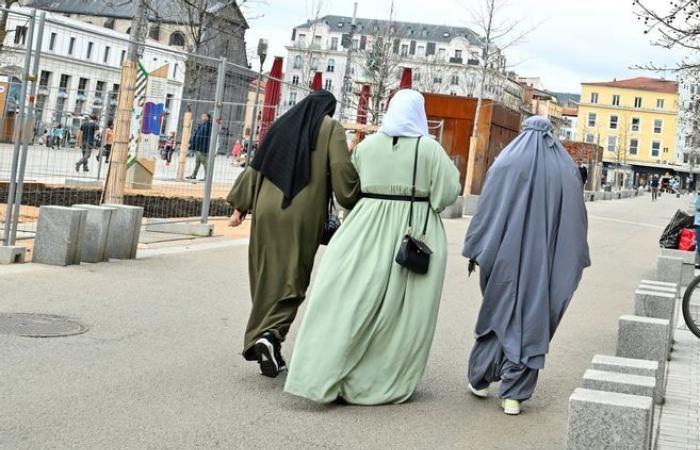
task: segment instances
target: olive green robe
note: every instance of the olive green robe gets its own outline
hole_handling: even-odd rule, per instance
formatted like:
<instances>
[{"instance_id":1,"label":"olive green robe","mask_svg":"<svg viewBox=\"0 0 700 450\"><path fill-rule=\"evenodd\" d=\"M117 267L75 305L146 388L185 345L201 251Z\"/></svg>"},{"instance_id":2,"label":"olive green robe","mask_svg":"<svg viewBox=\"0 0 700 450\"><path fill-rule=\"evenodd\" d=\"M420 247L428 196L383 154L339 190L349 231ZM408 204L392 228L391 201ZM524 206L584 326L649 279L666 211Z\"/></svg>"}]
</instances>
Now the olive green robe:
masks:
<instances>
[{"instance_id":1,"label":"olive green robe","mask_svg":"<svg viewBox=\"0 0 700 450\"><path fill-rule=\"evenodd\" d=\"M284 339L306 294L316 253L319 247L327 215L329 168L332 190L341 206L350 210L359 199L361 194L359 179L351 160L342 126L329 117L325 117L320 129L316 148L311 154L311 182L293 198L290 206L282 210L283 192L253 168L249 168L238 178L226 199L236 210L253 212L249 250L249 275L252 303L252 308L245 335L243 355L248 359L254 359L249 351L263 332L270 331L280 340Z\"/></svg>"}]
</instances>

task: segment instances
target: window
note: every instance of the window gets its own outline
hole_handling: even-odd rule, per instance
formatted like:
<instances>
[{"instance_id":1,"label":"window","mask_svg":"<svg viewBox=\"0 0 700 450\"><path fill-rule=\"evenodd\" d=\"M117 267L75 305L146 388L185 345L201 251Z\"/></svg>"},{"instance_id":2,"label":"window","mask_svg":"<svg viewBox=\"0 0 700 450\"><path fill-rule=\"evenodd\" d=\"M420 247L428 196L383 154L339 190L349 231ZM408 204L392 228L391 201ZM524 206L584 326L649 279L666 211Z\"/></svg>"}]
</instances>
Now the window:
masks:
<instances>
[{"instance_id":1,"label":"window","mask_svg":"<svg viewBox=\"0 0 700 450\"><path fill-rule=\"evenodd\" d=\"M49 49L50 51L54 51L55 50L55 46L57 35L57 33L53 32L52 32L50 36L49 43Z\"/></svg>"},{"instance_id":2,"label":"window","mask_svg":"<svg viewBox=\"0 0 700 450\"><path fill-rule=\"evenodd\" d=\"M311 60L310 65L310 69L313 71L317 71L319 67L320 64L319 59L318 57L313 57Z\"/></svg>"},{"instance_id":3,"label":"window","mask_svg":"<svg viewBox=\"0 0 700 450\"><path fill-rule=\"evenodd\" d=\"M299 34L298 37L297 42L299 46L304 47L306 46L306 35L304 34Z\"/></svg>"},{"instance_id":4,"label":"window","mask_svg":"<svg viewBox=\"0 0 700 450\"><path fill-rule=\"evenodd\" d=\"M438 51L438 57L440 60L444 60L445 58L446 53L446 49L444 48L440 48Z\"/></svg>"},{"instance_id":5,"label":"window","mask_svg":"<svg viewBox=\"0 0 700 450\"><path fill-rule=\"evenodd\" d=\"M591 93L591 103L593 104L597 104L598 102L598 93Z\"/></svg>"},{"instance_id":6,"label":"window","mask_svg":"<svg viewBox=\"0 0 700 450\"><path fill-rule=\"evenodd\" d=\"M359 39L353 39L352 42L352 49L354 50L358 50L359 48Z\"/></svg>"},{"instance_id":7,"label":"window","mask_svg":"<svg viewBox=\"0 0 700 450\"><path fill-rule=\"evenodd\" d=\"M636 108L642 108L642 98L640 97L635 97L634 106Z\"/></svg>"},{"instance_id":8,"label":"window","mask_svg":"<svg viewBox=\"0 0 700 450\"><path fill-rule=\"evenodd\" d=\"M425 56L430 56L435 55L436 51L436 43L432 42L428 42L426 48Z\"/></svg>"},{"instance_id":9,"label":"window","mask_svg":"<svg viewBox=\"0 0 700 450\"><path fill-rule=\"evenodd\" d=\"M89 42L87 47L86 58L86 59L90 60L91 59L93 50L94 44L93 42Z\"/></svg>"},{"instance_id":10,"label":"window","mask_svg":"<svg viewBox=\"0 0 700 450\"><path fill-rule=\"evenodd\" d=\"M177 75L178 71L178 65L176 62L173 66L173 77L174 79Z\"/></svg>"},{"instance_id":11,"label":"window","mask_svg":"<svg viewBox=\"0 0 700 450\"><path fill-rule=\"evenodd\" d=\"M178 31L172 32L169 38L169 45L171 46L184 47L185 45L185 37L183 33Z\"/></svg>"},{"instance_id":12,"label":"window","mask_svg":"<svg viewBox=\"0 0 700 450\"><path fill-rule=\"evenodd\" d=\"M313 45L315 48L319 48L321 47L322 37L321 35L315 35L313 39Z\"/></svg>"},{"instance_id":13,"label":"window","mask_svg":"<svg viewBox=\"0 0 700 450\"><path fill-rule=\"evenodd\" d=\"M334 72L335 70L335 60L331 58L332 59L328 59L327 63L327 67L326 71L329 72Z\"/></svg>"},{"instance_id":14,"label":"window","mask_svg":"<svg viewBox=\"0 0 700 450\"><path fill-rule=\"evenodd\" d=\"M27 27L25 26L17 26L15 29L14 43L18 45L25 45L26 41L27 33Z\"/></svg>"},{"instance_id":15,"label":"window","mask_svg":"<svg viewBox=\"0 0 700 450\"><path fill-rule=\"evenodd\" d=\"M636 138L632 138L631 140L630 138L629 151L630 155L636 155L638 154L639 140Z\"/></svg>"},{"instance_id":16,"label":"window","mask_svg":"<svg viewBox=\"0 0 700 450\"><path fill-rule=\"evenodd\" d=\"M631 121L631 131L634 132L638 132L640 131L640 127L641 119L636 117L633 117Z\"/></svg>"},{"instance_id":17,"label":"window","mask_svg":"<svg viewBox=\"0 0 700 450\"><path fill-rule=\"evenodd\" d=\"M443 83L442 82L442 76L441 72L437 72L434 77L433 82L437 84Z\"/></svg>"},{"instance_id":18,"label":"window","mask_svg":"<svg viewBox=\"0 0 700 450\"><path fill-rule=\"evenodd\" d=\"M367 36L363 35L360 38L360 50L366 50L367 46Z\"/></svg>"},{"instance_id":19,"label":"window","mask_svg":"<svg viewBox=\"0 0 700 450\"><path fill-rule=\"evenodd\" d=\"M655 134L661 134L663 129L663 120L661 119L655 119L654 122L654 130L653 130Z\"/></svg>"},{"instance_id":20,"label":"window","mask_svg":"<svg viewBox=\"0 0 700 450\"><path fill-rule=\"evenodd\" d=\"M88 87L89 80L81 77L79 80L78 88L77 92L78 96L85 96L87 91Z\"/></svg>"},{"instance_id":21,"label":"window","mask_svg":"<svg viewBox=\"0 0 700 450\"><path fill-rule=\"evenodd\" d=\"M42 70L40 76L39 82L39 86L47 89L50 82L51 75L51 72Z\"/></svg>"},{"instance_id":22,"label":"window","mask_svg":"<svg viewBox=\"0 0 700 450\"><path fill-rule=\"evenodd\" d=\"M417 47L417 51L416 53L418 57L424 57L425 55L425 47L423 46L419 46Z\"/></svg>"},{"instance_id":23,"label":"window","mask_svg":"<svg viewBox=\"0 0 700 450\"><path fill-rule=\"evenodd\" d=\"M607 150L611 152L615 152L616 151L617 143L617 136L608 136L607 143Z\"/></svg>"},{"instance_id":24,"label":"window","mask_svg":"<svg viewBox=\"0 0 700 450\"><path fill-rule=\"evenodd\" d=\"M661 143L658 141L653 141L651 147L651 156L654 157L659 157L660 153Z\"/></svg>"},{"instance_id":25,"label":"window","mask_svg":"<svg viewBox=\"0 0 700 450\"><path fill-rule=\"evenodd\" d=\"M413 71L413 80L417 82L420 82L421 78L421 74L418 70L414 70L416 71Z\"/></svg>"},{"instance_id":26,"label":"window","mask_svg":"<svg viewBox=\"0 0 700 450\"><path fill-rule=\"evenodd\" d=\"M400 52L400 56L402 57L406 57L408 56L409 46L406 44L402 44L401 47Z\"/></svg>"},{"instance_id":27,"label":"window","mask_svg":"<svg viewBox=\"0 0 700 450\"><path fill-rule=\"evenodd\" d=\"M587 133L585 137L585 142L588 143L594 143L595 139L595 137L593 134Z\"/></svg>"},{"instance_id":28,"label":"window","mask_svg":"<svg viewBox=\"0 0 700 450\"><path fill-rule=\"evenodd\" d=\"M610 121L609 125L610 129L617 129L618 127L618 121L619 119L617 115L611 115L610 117Z\"/></svg>"},{"instance_id":29,"label":"window","mask_svg":"<svg viewBox=\"0 0 700 450\"><path fill-rule=\"evenodd\" d=\"M126 50L122 50L120 58L120 64L122 64L126 58Z\"/></svg>"},{"instance_id":30,"label":"window","mask_svg":"<svg viewBox=\"0 0 700 450\"><path fill-rule=\"evenodd\" d=\"M289 106L295 105L297 101L297 92L295 91L289 93L289 100L288 102Z\"/></svg>"},{"instance_id":31,"label":"window","mask_svg":"<svg viewBox=\"0 0 700 450\"><path fill-rule=\"evenodd\" d=\"M298 85L299 83L299 77L298 75L294 75L292 78L292 84L294 85Z\"/></svg>"},{"instance_id":32,"label":"window","mask_svg":"<svg viewBox=\"0 0 700 450\"><path fill-rule=\"evenodd\" d=\"M70 76L65 74L62 74L60 80L59 89L59 93L67 94L68 87L70 83Z\"/></svg>"},{"instance_id":33,"label":"window","mask_svg":"<svg viewBox=\"0 0 700 450\"><path fill-rule=\"evenodd\" d=\"M597 118L597 114L592 112L590 112L588 113L588 117L587 126L590 127L596 127Z\"/></svg>"},{"instance_id":34,"label":"window","mask_svg":"<svg viewBox=\"0 0 700 450\"><path fill-rule=\"evenodd\" d=\"M324 89L328 91L332 91L332 79L326 79L324 85Z\"/></svg>"},{"instance_id":35,"label":"window","mask_svg":"<svg viewBox=\"0 0 700 450\"><path fill-rule=\"evenodd\" d=\"M399 54L400 44L400 43L399 39L394 39L392 46L392 53L395 54Z\"/></svg>"},{"instance_id":36,"label":"window","mask_svg":"<svg viewBox=\"0 0 700 450\"><path fill-rule=\"evenodd\" d=\"M455 50L455 53L454 58L460 60L462 59L462 50Z\"/></svg>"},{"instance_id":37,"label":"window","mask_svg":"<svg viewBox=\"0 0 700 450\"><path fill-rule=\"evenodd\" d=\"M161 40L160 39L160 25L156 24L154 24L150 26L148 35L150 39L157 41Z\"/></svg>"},{"instance_id":38,"label":"window","mask_svg":"<svg viewBox=\"0 0 700 450\"><path fill-rule=\"evenodd\" d=\"M102 97L104 93L106 85L107 84L103 81L98 81L96 82L95 93L96 97Z\"/></svg>"},{"instance_id":39,"label":"window","mask_svg":"<svg viewBox=\"0 0 700 450\"><path fill-rule=\"evenodd\" d=\"M301 55L296 55L294 59L293 69L301 69L303 60Z\"/></svg>"},{"instance_id":40,"label":"window","mask_svg":"<svg viewBox=\"0 0 700 450\"><path fill-rule=\"evenodd\" d=\"M664 109L664 99L657 99L657 101L656 108L662 110Z\"/></svg>"},{"instance_id":41,"label":"window","mask_svg":"<svg viewBox=\"0 0 700 450\"><path fill-rule=\"evenodd\" d=\"M612 105L615 106L619 106L620 104L620 96L618 95L613 95L612 100Z\"/></svg>"},{"instance_id":42,"label":"window","mask_svg":"<svg viewBox=\"0 0 700 450\"><path fill-rule=\"evenodd\" d=\"M108 46L106 46L104 51L103 62L104 63L108 63L109 59L110 53L111 48Z\"/></svg>"},{"instance_id":43,"label":"window","mask_svg":"<svg viewBox=\"0 0 700 450\"><path fill-rule=\"evenodd\" d=\"M69 43L68 54L72 56L73 55L76 39L73 37L71 37L69 41Z\"/></svg>"},{"instance_id":44,"label":"window","mask_svg":"<svg viewBox=\"0 0 700 450\"><path fill-rule=\"evenodd\" d=\"M331 37L331 50L338 50L338 45L339 41L337 37L333 37L332 39Z\"/></svg>"},{"instance_id":45,"label":"window","mask_svg":"<svg viewBox=\"0 0 700 450\"><path fill-rule=\"evenodd\" d=\"M415 55L416 53L416 49L417 45L416 41L410 41L409 50L409 54L411 55Z\"/></svg>"},{"instance_id":46,"label":"window","mask_svg":"<svg viewBox=\"0 0 700 450\"><path fill-rule=\"evenodd\" d=\"M452 75L451 80L451 85L459 85L459 75Z\"/></svg>"}]
</instances>

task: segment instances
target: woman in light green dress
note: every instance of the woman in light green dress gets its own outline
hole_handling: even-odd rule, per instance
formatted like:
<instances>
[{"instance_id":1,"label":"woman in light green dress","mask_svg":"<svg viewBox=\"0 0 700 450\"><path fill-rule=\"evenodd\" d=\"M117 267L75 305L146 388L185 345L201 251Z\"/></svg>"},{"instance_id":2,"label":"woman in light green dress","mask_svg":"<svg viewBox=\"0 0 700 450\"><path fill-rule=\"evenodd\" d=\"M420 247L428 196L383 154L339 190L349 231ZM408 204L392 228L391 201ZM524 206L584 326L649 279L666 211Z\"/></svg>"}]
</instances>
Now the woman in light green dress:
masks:
<instances>
[{"instance_id":1,"label":"woman in light green dress","mask_svg":"<svg viewBox=\"0 0 700 450\"><path fill-rule=\"evenodd\" d=\"M324 403L331 402L340 397L349 403L367 405L404 402L412 395L424 371L434 334L446 265L447 245L445 233L438 212L454 202L460 190L458 171L439 143L429 137L423 97L415 91L401 90L393 98L380 132L365 139L355 150L353 161L359 174L363 194L401 197L405 199L362 198L332 240L322 260L295 347L285 388L286 392ZM395 258L402 239L408 228L411 189L415 146L420 136L415 196L429 198L430 202L414 203L412 236L419 237L429 206L435 211L430 211L425 242L432 250L429 271L424 275L413 273L396 263Z\"/></svg>"}]
</instances>

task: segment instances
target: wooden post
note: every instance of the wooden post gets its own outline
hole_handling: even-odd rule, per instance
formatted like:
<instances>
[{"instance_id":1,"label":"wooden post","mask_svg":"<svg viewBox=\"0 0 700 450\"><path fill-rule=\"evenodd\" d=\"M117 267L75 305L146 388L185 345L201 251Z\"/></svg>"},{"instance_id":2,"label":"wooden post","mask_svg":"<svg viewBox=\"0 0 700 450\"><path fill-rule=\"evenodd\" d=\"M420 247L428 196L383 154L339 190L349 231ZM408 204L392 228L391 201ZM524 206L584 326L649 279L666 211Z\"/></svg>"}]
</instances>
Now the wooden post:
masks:
<instances>
[{"instance_id":1,"label":"wooden post","mask_svg":"<svg viewBox=\"0 0 700 450\"><path fill-rule=\"evenodd\" d=\"M473 182L475 165L477 150L478 141L478 137L475 135L470 138L469 151L467 166L467 171L466 175L463 196L472 195L472 186Z\"/></svg>"},{"instance_id":2,"label":"wooden post","mask_svg":"<svg viewBox=\"0 0 700 450\"><path fill-rule=\"evenodd\" d=\"M137 68L137 61L126 60L122 67L114 132L114 141L103 197L103 203L123 204L127 168L126 166L129 148L129 143L131 132L132 111L133 109Z\"/></svg>"},{"instance_id":3,"label":"wooden post","mask_svg":"<svg viewBox=\"0 0 700 450\"><path fill-rule=\"evenodd\" d=\"M177 174L176 181L184 181L184 174L188 151L192 125L192 111L186 111L183 116L183 123L182 127L180 149L179 153Z\"/></svg>"}]
</instances>

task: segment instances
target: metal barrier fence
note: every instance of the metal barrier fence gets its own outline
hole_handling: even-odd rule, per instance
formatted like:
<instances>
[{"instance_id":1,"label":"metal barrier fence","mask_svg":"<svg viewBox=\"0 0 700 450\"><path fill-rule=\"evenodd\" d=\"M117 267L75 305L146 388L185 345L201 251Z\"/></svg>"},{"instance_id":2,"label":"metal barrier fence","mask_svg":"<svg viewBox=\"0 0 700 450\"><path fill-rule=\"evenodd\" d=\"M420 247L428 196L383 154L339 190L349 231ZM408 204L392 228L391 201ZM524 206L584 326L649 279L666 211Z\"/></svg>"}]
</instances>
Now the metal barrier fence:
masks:
<instances>
[{"instance_id":1,"label":"metal barrier fence","mask_svg":"<svg viewBox=\"0 0 700 450\"><path fill-rule=\"evenodd\" d=\"M109 30L73 24L42 12L12 9L8 11L7 36L0 52L0 69L6 78L0 80L0 226L6 244L18 239L32 238L35 232L39 206L46 205L100 204L103 199L105 181L110 171L110 156L119 95L121 67L130 41L127 35ZM168 219L172 221L202 221L231 214L224 198L243 169L247 154L255 151L263 119L279 116L293 105L289 98L301 100L310 90L220 59L183 52L166 45L145 44L136 83L124 203L144 207L144 217ZM266 87L277 84L270 92L285 92L278 106L265 106ZM432 135L441 138L441 123L430 123ZM92 141L81 129L96 130ZM17 199L19 207L8 207L8 199ZM347 108L357 109L356 99ZM211 128L210 139L205 137L207 127ZM265 114L266 108L274 108L270 114Z\"/></svg>"}]
</instances>

